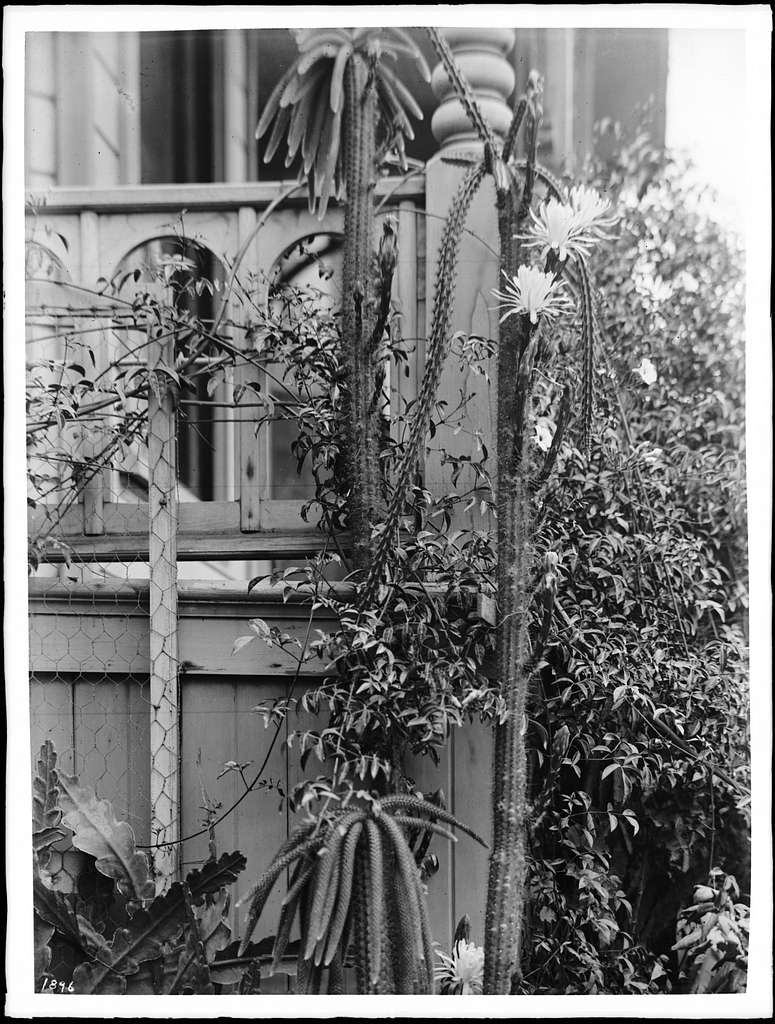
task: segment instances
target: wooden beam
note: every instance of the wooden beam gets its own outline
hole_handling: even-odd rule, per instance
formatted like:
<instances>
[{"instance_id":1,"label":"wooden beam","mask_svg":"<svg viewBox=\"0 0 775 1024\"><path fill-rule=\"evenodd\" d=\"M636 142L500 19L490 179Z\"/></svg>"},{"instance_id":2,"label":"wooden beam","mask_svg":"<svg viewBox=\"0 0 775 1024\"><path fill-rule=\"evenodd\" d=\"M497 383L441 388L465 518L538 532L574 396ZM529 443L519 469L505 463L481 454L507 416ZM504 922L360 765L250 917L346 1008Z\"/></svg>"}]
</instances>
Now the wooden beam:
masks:
<instances>
[{"instance_id":1,"label":"wooden beam","mask_svg":"<svg viewBox=\"0 0 775 1024\"><path fill-rule=\"evenodd\" d=\"M148 407L149 518L148 522L149 600L148 622L150 689L150 756L151 842L171 844L154 848L153 857L157 894L165 892L176 878L178 862L179 812L180 799L179 746L178 645L176 415L170 380L157 368L174 365L174 337L158 342L151 337L147 350L149 374L155 374L155 385L149 388Z\"/></svg>"},{"instance_id":2,"label":"wooden beam","mask_svg":"<svg viewBox=\"0 0 775 1024\"><path fill-rule=\"evenodd\" d=\"M33 576L28 582L30 614L40 614L49 609L59 614L99 610L99 614L110 614L111 609L122 615L147 615L149 584L147 579L121 579L83 582ZM207 615L231 614L234 606L240 606L239 614L258 615L265 613L276 618L285 615L298 615L297 606L307 606L315 588L305 584L286 593L282 584L262 582L248 590L247 581L225 580L178 580L179 614L184 615L193 608L201 616L204 606L210 606ZM327 585L331 597L342 601L354 598L358 587L351 582L335 581ZM404 589L411 593L421 589L433 597L442 597L446 592L446 586L431 582L424 584L407 584Z\"/></svg>"},{"instance_id":3,"label":"wooden beam","mask_svg":"<svg viewBox=\"0 0 775 1024\"><path fill-rule=\"evenodd\" d=\"M180 533L226 533L239 528L239 509L237 503L232 501L206 502L193 501L180 503L178 509L178 524ZM148 501L134 502L105 502L103 509L106 533L123 537L127 535L146 535L148 528ZM80 515L74 510L69 510L58 525L59 535L66 537L70 535L77 536L82 533ZM30 534L37 534L46 527L48 506L42 505L30 512L28 522Z\"/></svg>"},{"instance_id":4,"label":"wooden beam","mask_svg":"<svg viewBox=\"0 0 775 1024\"><path fill-rule=\"evenodd\" d=\"M127 675L146 677L149 673L149 580L88 583L32 578L29 582L30 641L30 668L33 673L93 675L111 686L111 677ZM301 588L284 596L281 585L260 584L248 592L245 581L178 581L178 654L182 686L188 676L208 676L226 682L240 676L290 678L296 674L297 662L293 654L257 639L234 654L233 649L237 637L250 634L249 619L260 618L303 642L309 625L311 588ZM334 631L338 625L336 617L326 610L316 610L312 622L313 630ZM308 680L322 677L327 663L313 659L302 666L299 675ZM334 597L354 599L354 584L332 583ZM426 591L441 596L445 588L438 584L427 584Z\"/></svg>"},{"instance_id":5,"label":"wooden beam","mask_svg":"<svg viewBox=\"0 0 775 1024\"><path fill-rule=\"evenodd\" d=\"M172 211L201 209L214 210L238 209L247 206L259 209L267 206L294 182L290 181L241 184L213 184L126 186L111 188L90 188L72 187L46 189L43 215L55 213L78 213L84 209L107 213L129 212L136 213L164 210ZM396 178L380 178L375 185L375 193L378 198L390 194L392 200L411 199L423 201L425 193L425 174L417 174L403 182ZM306 192L300 188L298 195L285 201L287 206L307 206Z\"/></svg>"},{"instance_id":6,"label":"wooden beam","mask_svg":"<svg viewBox=\"0 0 775 1024\"><path fill-rule=\"evenodd\" d=\"M327 539L322 533L315 531L298 531L282 533L265 532L248 534L237 532L207 535L177 534L177 561L195 562L199 561L250 560L261 558L292 558L315 554L324 548ZM46 552L43 560L51 564L60 564L68 560L79 563L102 562L108 563L149 561L149 540L139 535L120 536L110 535L90 536L79 534L66 537L67 553L58 548ZM343 538L340 542L344 546L347 542Z\"/></svg>"},{"instance_id":7,"label":"wooden beam","mask_svg":"<svg viewBox=\"0 0 775 1024\"><path fill-rule=\"evenodd\" d=\"M32 578L29 582L30 600L30 662L31 672L86 675L93 673L110 684L110 675L149 675L149 581L114 581L90 584ZM293 653L269 646L257 637L251 644L232 654L237 637L250 634L249 619L260 618L303 641L310 621L309 591L289 593L284 601L281 586L259 585L248 594L246 583L226 581L179 581L178 586L178 653L182 686L189 676L210 676L226 683L235 676L293 678L298 665ZM303 665L299 674L306 679L320 678L327 665L316 659ZM313 628L331 632L338 621L328 612L315 612ZM337 593L354 597L354 586L335 583Z\"/></svg>"},{"instance_id":8,"label":"wooden beam","mask_svg":"<svg viewBox=\"0 0 775 1024\"><path fill-rule=\"evenodd\" d=\"M185 502L178 505L178 561L247 560L263 557L282 558L317 553L327 543L323 533L303 523L300 517L301 502L278 500L264 503L262 529L254 534L240 531L240 504L235 501L211 502ZM74 508L64 515L55 532L56 536L70 546L70 559L80 562L96 561L111 562L148 560L148 503L102 502L102 534L97 538L85 532L82 508ZM49 529L47 506L40 506L28 513L28 529L30 536L39 536ZM45 558L53 564L65 561L62 551L52 550ZM339 545L346 548L349 542L346 534L339 537ZM291 523L299 523L299 529L288 529Z\"/></svg>"}]
</instances>

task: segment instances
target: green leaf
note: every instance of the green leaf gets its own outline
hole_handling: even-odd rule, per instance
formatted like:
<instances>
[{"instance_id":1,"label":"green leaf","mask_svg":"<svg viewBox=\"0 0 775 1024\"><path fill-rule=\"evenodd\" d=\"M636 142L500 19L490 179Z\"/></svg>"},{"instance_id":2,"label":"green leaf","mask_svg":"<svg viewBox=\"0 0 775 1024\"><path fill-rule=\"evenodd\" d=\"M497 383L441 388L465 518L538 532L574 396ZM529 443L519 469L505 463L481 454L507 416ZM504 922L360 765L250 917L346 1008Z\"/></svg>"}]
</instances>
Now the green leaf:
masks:
<instances>
[{"instance_id":1,"label":"green leaf","mask_svg":"<svg viewBox=\"0 0 775 1024\"><path fill-rule=\"evenodd\" d=\"M95 857L97 870L115 881L119 892L133 902L142 902L154 898L155 886L149 872L149 863L145 854L136 850L133 830L128 823L117 821L110 802L98 799L91 787L79 785L78 779L61 774L59 780L61 789L60 802L64 814L63 823L73 831L73 847Z\"/></svg>"},{"instance_id":2,"label":"green leaf","mask_svg":"<svg viewBox=\"0 0 775 1024\"><path fill-rule=\"evenodd\" d=\"M198 935L192 937L189 933L183 946L174 946L189 923L184 888L181 883L174 883L165 895L156 898L148 907L137 912L126 929L119 929L101 965L93 965L78 974L78 990L85 993L104 993L122 991L129 993L154 992L158 994L184 988L206 991L211 981L197 949L202 941ZM220 892L223 886L231 884L245 867L246 859L240 852L223 854L217 861L209 861L201 868L190 873L186 880L193 906L201 905L206 896ZM211 936L217 944L221 939Z\"/></svg>"},{"instance_id":3,"label":"green leaf","mask_svg":"<svg viewBox=\"0 0 775 1024\"><path fill-rule=\"evenodd\" d=\"M33 780L33 834L56 828L60 824L62 813L59 807L59 778L56 768L57 755L50 740L46 740L40 749L36 775Z\"/></svg>"},{"instance_id":4,"label":"green leaf","mask_svg":"<svg viewBox=\"0 0 775 1024\"><path fill-rule=\"evenodd\" d=\"M237 638L234 643L231 654L233 656L237 654L241 650L251 642L256 639L256 635L244 635Z\"/></svg>"},{"instance_id":5,"label":"green leaf","mask_svg":"<svg viewBox=\"0 0 775 1024\"><path fill-rule=\"evenodd\" d=\"M112 942L107 947L100 964L83 965L73 975L78 991L84 994L103 994L127 991L127 976L137 973L142 962L160 960L167 944L176 942L187 924L186 908L182 883L174 883L165 895L155 898L148 908L138 910L127 927L117 929ZM211 883L208 876L201 880L200 898L203 898Z\"/></svg>"},{"instance_id":6,"label":"green leaf","mask_svg":"<svg viewBox=\"0 0 775 1024\"><path fill-rule=\"evenodd\" d=\"M89 962L79 965L73 973L73 982L77 992L83 994L123 994L126 990L126 975L136 973L138 969L138 961L130 955L132 944L130 933L124 929L118 929L113 938L104 951L104 958L99 962ZM158 947L153 954L158 955Z\"/></svg>"},{"instance_id":7,"label":"green leaf","mask_svg":"<svg viewBox=\"0 0 775 1024\"><path fill-rule=\"evenodd\" d=\"M224 888L216 896L212 902L204 904L197 916L201 937L207 961L211 963L217 953L228 945L231 938L231 929L228 923L227 918L230 900L228 891Z\"/></svg>"},{"instance_id":8,"label":"green leaf","mask_svg":"<svg viewBox=\"0 0 775 1024\"><path fill-rule=\"evenodd\" d=\"M34 976L36 984L48 971L51 961L51 950L49 944L55 932L54 926L42 919L36 912L34 918Z\"/></svg>"},{"instance_id":9,"label":"green leaf","mask_svg":"<svg viewBox=\"0 0 775 1024\"><path fill-rule=\"evenodd\" d=\"M77 949L82 947L82 940L78 920L71 904L63 894L50 889L36 876L33 880L33 898L34 912L41 921L54 928L59 934L63 936Z\"/></svg>"},{"instance_id":10,"label":"green leaf","mask_svg":"<svg viewBox=\"0 0 775 1024\"><path fill-rule=\"evenodd\" d=\"M245 856L238 851L225 853L217 860L211 860L206 862L201 869L197 869L189 873L185 880L191 894L192 902L195 907L200 905L205 896L216 893L223 887L231 885L245 868L247 861Z\"/></svg>"},{"instance_id":11,"label":"green leaf","mask_svg":"<svg viewBox=\"0 0 775 1024\"><path fill-rule=\"evenodd\" d=\"M351 56L353 51L351 46L343 46L339 51L336 56L333 66L330 83L330 109L335 115L339 109L342 100L344 76L346 65Z\"/></svg>"},{"instance_id":12,"label":"green leaf","mask_svg":"<svg viewBox=\"0 0 775 1024\"><path fill-rule=\"evenodd\" d=\"M33 849L35 853L41 853L60 839L64 837L66 833L61 828L45 828L33 833Z\"/></svg>"}]
</instances>

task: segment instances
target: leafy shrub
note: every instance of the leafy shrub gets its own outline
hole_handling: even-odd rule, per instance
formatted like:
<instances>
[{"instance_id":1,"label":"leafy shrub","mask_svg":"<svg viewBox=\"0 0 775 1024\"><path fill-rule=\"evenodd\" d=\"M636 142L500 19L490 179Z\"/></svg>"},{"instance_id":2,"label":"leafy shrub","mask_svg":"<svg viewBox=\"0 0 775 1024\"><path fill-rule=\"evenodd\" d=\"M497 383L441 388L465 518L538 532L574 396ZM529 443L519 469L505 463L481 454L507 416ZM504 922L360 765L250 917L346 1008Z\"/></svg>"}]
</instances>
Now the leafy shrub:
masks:
<instances>
[{"instance_id":1,"label":"leafy shrub","mask_svg":"<svg viewBox=\"0 0 775 1024\"><path fill-rule=\"evenodd\" d=\"M596 188L614 193L623 216L619 238L600 255L594 273L606 300L601 306L595 430L590 457L563 443L544 504L538 546L558 555L555 624L539 668L530 727L533 796L530 942L525 959L525 984L530 991L653 991L682 986L672 949L676 917L692 891L716 862L749 884L748 729L742 300L741 257L735 243L705 213L697 191L684 185L679 164L653 148L644 134L590 174ZM535 444L543 448L555 429L550 412L540 401ZM572 339L559 336L556 372L563 373L563 352Z\"/></svg>"},{"instance_id":2,"label":"leafy shrub","mask_svg":"<svg viewBox=\"0 0 775 1024\"><path fill-rule=\"evenodd\" d=\"M680 975L688 991L694 994L745 991L747 971L749 909L746 904L737 901L740 892L734 877L716 869L710 873L709 884L696 886L693 893L694 903L680 910L676 931L677 940L672 949L677 952Z\"/></svg>"}]
</instances>

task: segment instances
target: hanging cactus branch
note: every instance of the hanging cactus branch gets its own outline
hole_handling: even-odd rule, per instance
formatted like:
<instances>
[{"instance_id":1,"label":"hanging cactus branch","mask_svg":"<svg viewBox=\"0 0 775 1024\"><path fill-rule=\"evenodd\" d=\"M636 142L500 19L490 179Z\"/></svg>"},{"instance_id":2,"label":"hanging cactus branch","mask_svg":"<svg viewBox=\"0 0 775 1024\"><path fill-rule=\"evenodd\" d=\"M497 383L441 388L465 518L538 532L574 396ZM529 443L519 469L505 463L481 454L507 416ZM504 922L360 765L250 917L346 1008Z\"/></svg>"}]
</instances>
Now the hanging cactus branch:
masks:
<instances>
[{"instance_id":1,"label":"hanging cactus branch","mask_svg":"<svg viewBox=\"0 0 775 1024\"><path fill-rule=\"evenodd\" d=\"M582 394L581 407L581 444L584 452L588 457L591 449L591 432L594 397L594 343L595 329L593 319L593 304L587 264L583 258L579 258L577 262L581 304L582 360L581 389Z\"/></svg>"},{"instance_id":2,"label":"hanging cactus branch","mask_svg":"<svg viewBox=\"0 0 775 1024\"><path fill-rule=\"evenodd\" d=\"M360 606L365 607L374 597L399 524L405 501L428 429L442 371L449 351L459 248L468 212L485 174L483 165L479 164L469 169L453 197L443 233L435 280L432 324L423 377L414 408L409 434L396 475L393 491L367 579L361 591Z\"/></svg>"},{"instance_id":3,"label":"hanging cactus branch","mask_svg":"<svg viewBox=\"0 0 775 1024\"><path fill-rule=\"evenodd\" d=\"M315 831L315 823L298 830L280 850L251 893L251 900L240 955L247 947L275 883L286 868L295 865L288 891L284 898L272 954L273 969L277 969L285 953L296 916L300 916L303 940L298 952L298 973L309 991L331 991L332 975L324 970L345 962L351 938L356 943L359 991L428 993L433 991L433 948L419 869L404 830L417 828L453 839L435 820L443 820L478 840L484 842L444 808L409 795L389 797L370 810L362 808L336 813Z\"/></svg>"}]
</instances>

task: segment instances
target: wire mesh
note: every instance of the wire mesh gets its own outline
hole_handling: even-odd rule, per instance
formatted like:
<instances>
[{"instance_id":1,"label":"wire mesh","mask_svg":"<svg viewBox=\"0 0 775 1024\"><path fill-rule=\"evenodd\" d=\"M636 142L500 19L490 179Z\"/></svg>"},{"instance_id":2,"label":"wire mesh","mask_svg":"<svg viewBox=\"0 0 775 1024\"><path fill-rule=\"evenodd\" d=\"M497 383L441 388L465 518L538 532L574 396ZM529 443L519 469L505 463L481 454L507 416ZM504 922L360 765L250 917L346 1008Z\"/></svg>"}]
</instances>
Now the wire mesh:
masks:
<instances>
[{"instance_id":1,"label":"wire mesh","mask_svg":"<svg viewBox=\"0 0 775 1024\"><path fill-rule=\"evenodd\" d=\"M35 576L30 582L30 678L29 682L31 767L35 772L42 745L48 740L54 745L58 771L75 777L101 799L109 800L117 819L129 822L140 845L150 842L149 776L150 772L150 693L147 650L147 604L146 583L99 575L64 565L47 567L57 575ZM70 833L51 848L40 873L45 886L66 896L71 906L90 895L95 876L88 857L73 848ZM57 934L50 940L50 961L35 978L37 991L68 991L74 970L84 954Z\"/></svg>"}]
</instances>

